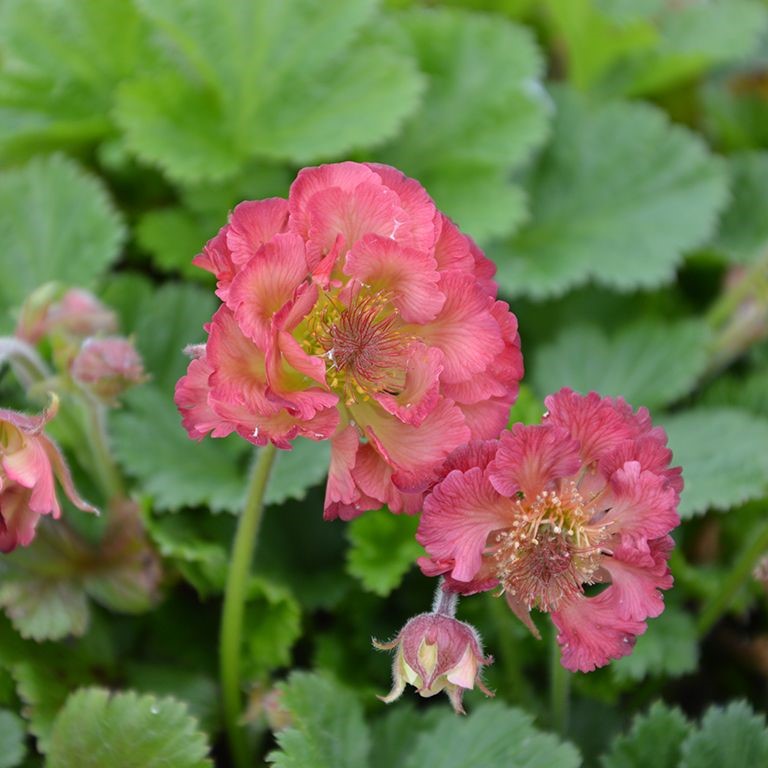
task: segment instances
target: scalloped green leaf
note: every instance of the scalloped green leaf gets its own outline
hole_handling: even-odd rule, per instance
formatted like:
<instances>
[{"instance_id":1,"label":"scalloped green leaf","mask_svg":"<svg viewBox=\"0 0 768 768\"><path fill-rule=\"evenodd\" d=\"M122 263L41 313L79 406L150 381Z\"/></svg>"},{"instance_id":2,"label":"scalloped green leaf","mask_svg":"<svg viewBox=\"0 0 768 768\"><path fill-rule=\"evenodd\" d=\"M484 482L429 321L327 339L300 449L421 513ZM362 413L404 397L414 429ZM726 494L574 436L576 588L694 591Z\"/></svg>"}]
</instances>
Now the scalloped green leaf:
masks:
<instances>
[{"instance_id":1,"label":"scalloped green leaf","mask_svg":"<svg viewBox=\"0 0 768 768\"><path fill-rule=\"evenodd\" d=\"M392 33L404 53L416 57L429 82L421 108L409 119L397 140L383 149L381 158L421 181L439 205L473 237L482 238L510 233L526 212L523 192L509 177L546 138L548 101L540 83L543 62L529 31L502 19L454 10L413 11L398 18L398 25Z\"/></svg>"},{"instance_id":2,"label":"scalloped green leaf","mask_svg":"<svg viewBox=\"0 0 768 768\"><path fill-rule=\"evenodd\" d=\"M768 186L765 182L768 177L768 152L745 152L732 155L728 158L732 177L732 199L722 218L719 230L711 246L725 255L731 263L748 264L753 262L768 249Z\"/></svg>"},{"instance_id":3,"label":"scalloped green leaf","mask_svg":"<svg viewBox=\"0 0 768 768\"><path fill-rule=\"evenodd\" d=\"M127 393L124 399L128 407L112 414L113 446L117 458L124 470L138 481L142 492L150 496L155 509L174 511L186 506L208 505L213 511L237 511L242 507L247 473L244 459L250 445L237 437L196 442L190 439L181 424L181 419L170 396L152 386L145 386Z\"/></svg>"},{"instance_id":4,"label":"scalloped green leaf","mask_svg":"<svg viewBox=\"0 0 768 768\"><path fill-rule=\"evenodd\" d=\"M292 443L292 450L288 451L280 450L277 454L265 495L265 504L280 504L289 499L305 499L308 489L323 482L328 472L330 461L330 445L328 441L316 441L298 437Z\"/></svg>"},{"instance_id":5,"label":"scalloped green leaf","mask_svg":"<svg viewBox=\"0 0 768 768\"><path fill-rule=\"evenodd\" d=\"M496 278L506 293L540 298L559 295L590 280L620 291L655 287L672 281L686 251L704 243L714 231L717 216L727 199L728 186L724 163L710 154L699 139L683 127L671 125L663 113L648 104L615 102L594 105L568 89L558 89L554 135L529 177L532 218L512 240L494 250L499 270Z\"/></svg>"},{"instance_id":6,"label":"scalloped green leaf","mask_svg":"<svg viewBox=\"0 0 768 768\"><path fill-rule=\"evenodd\" d=\"M629 732L618 736L613 740L609 752L601 758L602 768L646 768L651 765L655 768L678 768L682 743L693 729L679 708L671 708L659 701L653 704L647 712L634 718Z\"/></svg>"},{"instance_id":7,"label":"scalloped green leaf","mask_svg":"<svg viewBox=\"0 0 768 768\"><path fill-rule=\"evenodd\" d=\"M737 408L700 408L667 417L663 421L674 456L673 461L683 467L684 487L678 512L684 518L703 513L709 509L726 510L750 500L761 498L768 493L768 421Z\"/></svg>"},{"instance_id":8,"label":"scalloped green leaf","mask_svg":"<svg viewBox=\"0 0 768 768\"><path fill-rule=\"evenodd\" d=\"M197 729L197 721L188 714L186 706L173 698L161 698L129 692L112 694L107 689L90 688L79 690L70 696L54 723L47 763L48 768L137 768L210 768L213 764L207 756L209 751L206 737Z\"/></svg>"},{"instance_id":9,"label":"scalloped green leaf","mask_svg":"<svg viewBox=\"0 0 768 768\"><path fill-rule=\"evenodd\" d=\"M278 685L281 695L280 703L292 716L292 726L275 733L279 749L269 754L266 759L278 768L365 768L368 762L369 742L369 732L363 719L362 708L353 694L331 679L315 674L293 672L286 683Z\"/></svg>"},{"instance_id":10,"label":"scalloped green leaf","mask_svg":"<svg viewBox=\"0 0 768 768\"><path fill-rule=\"evenodd\" d=\"M115 87L127 77L132 77L152 56L145 25L131 0L79 0L74 4L66 0L6 0L0 7L0 45L4 54L0 64L0 157L23 157L36 151L70 147L99 140L113 130L110 114Z\"/></svg>"},{"instance_id":11,"label":"scalloped green leaf","mask_svg":"<svg viewBox=\"0 0 768 768\"><path fill-rule=\"evenodd\" d=\"M618 680L628 680L639 681L650 675L674 678L695 671L698 663L698 638L696 626L689 614L670 606L657 618L650 620L647 631L637 639L635 647L630 655L620 659L611 665L613 673Z\"/></svg>"},{"instance_id":12,"label":"scalloped green leaf","mask_svg":"<svg viewBox=\"0 0 768 768\"><path fill-rule=\"evenodd\" d=\"M668 404L689 393L708 363L707 345L710 335L707 326L701 321L687 320L673 323L643 321L621 329L609 339L598 327L582 326L566 328L556 340L536 351L532 368L534 385L538 394L543 397L566 386L583 393L594 390L604 395L621 396L634 406L645 406L652 409Z\"/></svg>"},{"instance_id":13,"label":"scalloped green leaf","mask_svg":"<svg viewBox=\"0 0 768 768\"><path fill-rule=\"evenodd\" d=\"M768 764L768 730L764 716L755 714L749 705L743 701L730 704L726 707L711 707L702 720L700 730L690 735L682 745L682 758L679 768L743 768L747 766L759 766Z\"/></svg>"},{"instance_id":14,"label":"scalloped green leaf","mask_svg":"<svg viewBox=\"0 0 768 768\"><path fill-rule=\"evenodd\" d=\"M26 733L23 721L14 713L8 710L0 709L0 768L16 768L22 761L26 754Z\"/></svg>"},{"instance_id":15,"label":"scalloped green leaf","mask_svg":"<svg viewBox=\"0 0 768 768\"><path fill-rule=\"evenodd\" d=\"M395 515L385 509L366 513L348 524L347 531L350 546L347 552L346 569L349 574L357 578L365 589L381 597L385 597L398 587L406 573L415 563L417 557L423 554L423 549L414 538L418 524L418 517Z\"/></svg>"},{"instance_id":16,"label":"scalloped green leaf","mask_svg":"<svg viewBox=\"0 0 768 768\"><path fill-rule=\"evenodd\" d=\"M52 280L91 288L117 258L124 235L123 225L101 182L87 173L73 160L57 155L49 157L38 157L23 167L0 172L0 240L3 244L0 254L0 303L10 306L20 304L26 295L42 284Z\"/></svg>"},{"instance_id":17,"label":"scalloped green leaf","mask_svg":"<svg viewBox=\"0 0 768 768\"><path fill-rule=\"evenodd\" d=\"M154 71L123 85L117 96L116 119L125 132L127 146L143 160L161 167L170 177L186 182L231 177L245 160L257 156L304 163L380 143L392 136L417 104L422 81L414 62L384 47L359 44L361 31L375 20L376 0L331 0L320 4L306 0L235 0L222 4L206 0L194 0L180 5L172 0L139 0L139 8L165 42L171 61L183 60L184 66Z\"/></svg>"},{"instance_id":18,"label":"scalloped green leaf","mask_svg":"<svg viewBox=\"0 0 768 768\"><path fill-rule=\"evenodd\" d=\"M435 727L421 734L403 764L403 768L420 768L427 765L438 765L442 768L475 768L482 765L488 768L578 768L581 764L580 754L572 744L560 741L555 735L541 732L533 724L533 718L522 710L510 708L500 702L484 702L470 712L468 717L460 719L447 711Z\"/></svg>"}]
</instances>

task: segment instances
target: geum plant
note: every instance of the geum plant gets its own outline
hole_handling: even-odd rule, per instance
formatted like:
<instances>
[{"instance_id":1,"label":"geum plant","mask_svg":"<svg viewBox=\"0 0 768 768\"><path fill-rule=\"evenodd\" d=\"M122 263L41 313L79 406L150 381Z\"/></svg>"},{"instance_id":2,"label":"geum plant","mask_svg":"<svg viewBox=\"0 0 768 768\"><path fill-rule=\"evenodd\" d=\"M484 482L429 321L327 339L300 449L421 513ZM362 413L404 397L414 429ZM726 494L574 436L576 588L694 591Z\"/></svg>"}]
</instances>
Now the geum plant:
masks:
<instances>
[{"instance_id":1,"label":"geum plant","mask_svg":"<svg viewBox=\"0 0 768 768\"><path fill-rule=\"evenodd\" d=\"M208 341L188 348L193 359L176 388L176 401L190 437L238 435L262 448L236 536L225 597L221 639L221 670L228 729L236 756L245 754L237 722L241 712L239 662L245 589L274 448L289 449L296 436L332 442L324 517L349 520L385 504L392 513L422 514L417 537L428 553L419 561L425 576L441 576L432 611L412 617L392 641L375 645L395 650L393 689L383 700L392 701L411 683L425 697L446 689L456 712L462 712L462 692L477 684L490 695L479 674L492 660L484 655L478 631L455 618L458 596L496 589L534 634L539 634L528 613L534 608L552 614L564 668L587 672L628 654L650 618L664 610L661 591L673 585L668 563L682 482L680 469L671 467L664 431L622 400L563 390L549 397L542 425L506 428L523 372L516 318L497 296L493 264L436 206L418 182L387 166L347 162L301 170L287 197L241 203L194 262L215 275L221 306L206 327Z\"/></svg>"}]
</instances>

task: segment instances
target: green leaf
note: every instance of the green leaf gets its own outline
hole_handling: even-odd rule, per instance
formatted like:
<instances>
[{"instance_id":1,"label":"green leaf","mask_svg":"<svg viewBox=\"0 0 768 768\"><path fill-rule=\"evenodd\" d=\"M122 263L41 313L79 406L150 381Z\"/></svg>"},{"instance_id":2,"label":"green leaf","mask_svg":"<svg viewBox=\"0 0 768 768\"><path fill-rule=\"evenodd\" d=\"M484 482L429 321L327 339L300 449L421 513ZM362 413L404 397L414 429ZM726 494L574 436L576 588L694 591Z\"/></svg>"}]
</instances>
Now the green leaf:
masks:
<instances>
[{"instance_id":1,"label":"green leaf","mask_svg":"<svg viewBox=\"0 0 768 768\"><path fill-rule=\"evenodd\" d=\"M673 451L673 462L682 466L685 485L679 509L680 516L684 518L703 513L710 509L725 510L753 499L760 498L768 491L768 451L764 450L768 442L768 421L736 408L700 408L666 418L663 423L669 437L669 444Z\"/></svg>"},{"instance_id":2,"label":"green leaf","mask_svg":"<svg viewBox=\"0 0 768 768\"><path fill-rule=\"evenodd\" d=\"M369 746L369 733L363 718L361 706L352 693L330 679L314 674L294 672L287 682L278 686L282 693L280 704L294 717L292 726L276 733L279 750L269 754L266 759L278 768L363 768L367 765Z\"/></svg>"},{"instance_id":3,"label":"green leaf","mask_svg":"<svg viewBox=\"0 0 768 768\"><path fill-rule=\"evenodd\" d=\"M209 274L192 264L193 257L200 252L214 230L206 226L184 208L178 207L149 211L140 218L136 228L136 236L139 246L151 254L153 263L159 269L166 272L180 273L186 278L209 282Z\"/></svg>"},{"instance_id":4,"label":"green leaf","mask_svg":"<svg viewBox=\"0 0 768 768\"><path fill-rule=\"evenodd\" d=\"M768 368L761 368L746 375L742 374L718 377L704 393L702 399L703 404L718 406L722 405L739 407L764 417L768 420Z\"/></svg>"},{"instance_id":5,"label":"green leaf","mask_svg":"<svg viewBox=\"0 0 768 768\"><path fill-rule=\"evenodd\" d=\"M137 337L137 345L144 361L146 370L151 374L153 383L157 388L170 393L178 380L185 372L189 362L183 351L187 344L201 342L206 338L202 326L209 321L217 306L217 301L212 291L207 291L197 286L171 283L167 283L146 299L141 308L134 331Z\"/></svg>"},{"instance_id":6,"label":"green leaf","mask_svg":"<svg viewBox=\"0 0 768 768\"><path fill-rule=\"evenodd\" d=\"M480 765L489 768L576 768L582 764L576 747L566 742L560 742L556 736L540 732L534 727L532 717L520 710L510 708L500 702L487 702L475 708L466 718L459 719L448 710L435 728L421 734L403 764L403 768L417 768L428 765L438 765L442 768L475 768Z\"/></svg>"},{"instance_id":7,"label":"green leaf","mask_svg":"<svg viewBox=\"0 0 768 768\"><path fill-rule=\"evenodd\" d=\"M764 181L768 176L768 152L746 152L729 156L732 178L732 199L722 218L719 231L712 244L715 249L723 253L732 263L747 264L756 260L768 247L768 189Z\"/></svg>"},{"instance_id":8,"label":"green leaf","mask_svg":"<svg viewBox=\"0 0 768 768\"><path fill-rule=\"evenodd\" d=\"M167 768L205 768L213 765L207 757L208 747L205 736L197 730L197 723L187 712L186 706L172 698L157 699L151 696L139 696L133 692L112 694L105 689L92 688L80 690L70 696L54 724L46 768Z\"/></svg>"},{"instance_id":9,"label":"green leaf","mask_svg":"<svg viewBox=\"0 0 768 768\"><path fill-rule=\"evenodd\" d=\"M468 233L479 239L509 233L526 212L521 189L510 181L510 174L540 145L546 135L547 99L539 83L543 63L529 32L502 19L450 10L413 12L402 16L394 34L404 53L415 56L430 80L421 109L410 118L398 139L383 150L381 158L420 180L436 201Z\"/></svg>"},{"instance_id":10,"label":"green leaf","mask_svg":"<svg viewBox=\"0 0 768 768\"><path fill-rule=\"evenodd\" d=\"M265 503L270 504L281 504L288 499L305 499L308 489L323 482L328 472L330 460L330 445L328 441L315 441L298 437L293 443L292 451L278 451L265 496Z\"/></svg>"},{"instance_id":11,"label":"green leaf","mask_svg":"<svg viewBox=\"0 0 768 768\"><path fill-rule=\"evenodd\" d=\"M646 713L635 717L630 731L615 738L608 753L601 758L602 768L647 768L651 765L655 768L678 768L682 744L692 728L679 708L669 708L662 702L655 702Z\"/></svg>"},{"instance_id":12,"label":"green leaf","mask_svg":"<svg viewBox=\"0 0 768 768\"><path fill-rule=\"evenodd\" d=\"M682 759L679 768L741 768L768 764L768 732L764 716L755 714L746 702L735 702L724 708L718 707L711 707L704 716L699 731L690 735L682 745Z\"/></svg>"},{"instance_id":13,"label":"green leaf","mask_svg":"<svg viewBox=\"0 0 768 768\"><path fill-rule=\"evenodd\" d=\"M382 597L387 596L400 585L405 574L414 564L417 557L423 553L423 549L414 539L419 517L395 515L384 509L367 513L348 524L347 533L350 543L346 561L346 571L361 581L365 589Z\"/></svg>"},{"instance_id":14,"label":"green leaf","mask_svg":"<svg viewBox=\"0 0 768 768\"><path fill-rule=\"evenodd\" d=\"M583 394L593 390L605 395L621 396L634 406L645 406L652 409L671 403L689 393L707 365L709 333L704 322L689 320L670 323L648 320L620 329L610 340L598 327L586 326L567 327L554 342L539 349L534 357L533 380L536 391L542 398L566 385Z\"/></svg>"},{"instance_id":15,"label":"green leaf","mask_svg":"<svg viewBox=\"0 0 768 768\"><path fill-rule=\"evenodd\" d=\"M703 109L703 116L707 132L717 144L727 150L745 150L762 148L768 145L768 103L763 94L763 67L757 62L753 67L719 75L710 79L701 87L701 98Z\"/></svg>"},{"instance_id":16,"label":"green leaf","mask_svg":"<svg viewBox=\"0 0 768 768\"><path fill-rule=\"evenodd\" d=\"M130 408L112 414L113 447L117 458L124 470L139 482L142 493L150 495L155 509L174 511L186 506L206 505L214 511L238 511L242 505L246 479L245 457L249 444L236 436L223 439L207 439L199 443L190 439L181 424L181 419L170 396L151 386L144 386L128 393L124 399Z\"/></svg>"},{"instance_id":17,"label":"green leaf","mask_svg":"<svg viewBox=\"0 0 768 768\"><path fill-rule=\"evenodd\" d=\"M413 61L382 47L357 43L361 30L374 19L376 0L333 0L320 4L306 0L269 0L259 3L235 0L224 5L198 0L179 5L172 0L140 0L139 8L166 42L172 66L127 83L119 90L116 116L131 150L144 160L160 166L173 178L185 181L225 178L234 174L245 160L257 156L302 163L375 144L391 137L417 102L421 81Z\"/></svg>"},{"instance_id":18,"label":"green leaf","mask_svg":"<svg viewBox=\"0 0 768 768\"><path fill-rule=\"evenodd\" d=\"M88 603L83 588L70 582L28 576L22 581L5 581L0 587L0 603L16 629L23 637L35 640L49 640L60 639L70 635L78 636L84 634L88 625L89 613Z\"/></svg>"},{"instance_id":19,"label":"green leaf","mask_svg":"<svg viewBox=\"0 0 768 768\"><path fill-rule=\"evenodd\" d=\"M86 173L74 162L60 155L46 158L37 158L24 167L0 173L0 240L3 244L0 254L0 303L11 306L20 304L26 295L43 283L54 281L90 288L117 258L124 233L122 224L101 183Z\"/></svg>"},{"instance_id":20,"label":"green leaf","mask_svg":"<svg viewBox=\"0 0 768 768\"><path fill-rule=\"evenodd\" d=\"M4 53L0 75L0 156L21 157L36 151L87 143L100 139L113 130L109 117L115 88L124 78L133 76L152 55L147 39L146 28L131 1L80 0L74 5L66 0L6 0L0 8L0 44Z\"/></svg>"},{"instance_id":21,"label":"green leaf","mask_svg":"<svg viewBox=\"0 0 768 768\"><path fill-rule=\"evenodd\" d=\"M0 713L0 768L14 768L19 765L26 755L26 749L25 742L26 734L23 722L17 715L10 711L2 709Z\"/></svg>"},{"instance_id":22,"label":"green leaf","mask_svg":"<svg viewBox=\"0 0 768 768\"><path fill-rule=\"evenodd\" d=\"M638 681L649 675L671 678L678 677L696 670L698 663L698 639L696 627L689 614L669 606L658 618L650 620L647 631L637 639L635 647L630 655L620 659L612 664L613 673L618 680L625 681L629 680Z\"/></svg>"},{"instance_id":23,"label":"green leaf","mask_svg":"<svg viewBox=\"0 0 768 768\"><path fill-rule=\"evenodd\" d=\"M552 140L532 173L529 183L533 219L509 242L494 253L499 267L497 278L505 292L540 298L559 295L590 280L621 291L655 287L672 280L685 252L703 243L712 233L718 212L727 199L727 180L723 163L709 154L699 139L683 128L671 125L661 112L647 104L615 102L594 106L569 90L558 90L558 108Z\"/></svg>"},{"instance_id":24,"label":"green leaf","mask_svg":"<svg viewBox=\"0 0 768 768\"><path fill-rule=\"evenodd\" d=\"M536 395L531 387L525 383L521 383L518 396L510 412L508 423L511 427L514 423L533 424L538 424L541 420L546 409L545 408L542 400Z\"/></svg>"},{"instance_id":25,"label":"green leaf","mask_svg":"<svg viewBox=\"0 0 768 768\"><path fill-rule=\"evenodd\" d=\"M249 583L243 623L244 653L243 673L245 677L254 678L262 677L277 667L287 666L291 659L291 649L301 632L301 610L290 590L280 585L254 576Z\"/></svg>"}]
</instances>

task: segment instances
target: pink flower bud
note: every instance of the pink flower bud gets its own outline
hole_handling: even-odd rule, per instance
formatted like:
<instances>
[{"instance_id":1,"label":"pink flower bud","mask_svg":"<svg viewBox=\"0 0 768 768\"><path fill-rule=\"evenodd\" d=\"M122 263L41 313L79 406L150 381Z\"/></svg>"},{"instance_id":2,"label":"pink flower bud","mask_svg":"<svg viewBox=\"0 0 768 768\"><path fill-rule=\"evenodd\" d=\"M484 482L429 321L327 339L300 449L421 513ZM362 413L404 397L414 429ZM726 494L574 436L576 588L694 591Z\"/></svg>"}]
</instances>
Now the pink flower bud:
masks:
<instances>
[{"instance_id":1,"label":"pink flower bud","mask_svg":"<svg viewBox=\"0 0 768 768\"><path fill-rule=\"evenodd\" d=\"M83 385L99 398L110 403L127 388L146 380L141 358L130 339L122 337L106 337L102 338L90 338L85 341L72 363L71 374L76 381Z\"/></svg>"},{"instance_id":2,"label":"pink flower bud","mask_svg":"<svg viewBox=\"0 0 768 768\"><path fill-rule=\"evenodd\" d=\"M37 418L6 409L0 409L0 551L9 552L17 546L28 546L34 538L37 524L41 515L49 514L56 518L60 517L61 509L55 491L54 475L56 477L70 500L83 511L96 512L95 508L80 498L75 489L68 469L58 446L43 433L44 426L55 416L58 409L58 400L54 398L50 407Z\"/></svg>"},{"instance_id":3,"label":"pink flower bud","mask_svg":"<svg viewBox=\"0 0 768 768\"><path fill-rule=\"evenodd\" d=\"M424 613L411 618L393 641L388 643L372 642L378 650L397 649L393 667L393 687L388 695L380 698L386 703L391 703L400 697L407 683L414 686L422 697L430 697L445 690L456 713L464 714L462 703L463 690L474 688L475 683L488 696L494 695L484 684L481 678L482 667L493 662L492 657L484 657L480 639L476 630L470 625L439 613Z\"/></svg>"},{"instance_id":4,"label":"pink flower bud","mask_svg":"<svg viewBox=\"0 0 768 768\"><path fill-rule=\"evenodd\" d=\"M15 335L34 345L44 337L51 334L61 334L79 339L99 333L112 333L118 328L115 313L89 292L81 289L70 289L62 294L56 284L46 284L38 289L27 299L22 308L16 330Z\"/></svg>"}]
</instances>

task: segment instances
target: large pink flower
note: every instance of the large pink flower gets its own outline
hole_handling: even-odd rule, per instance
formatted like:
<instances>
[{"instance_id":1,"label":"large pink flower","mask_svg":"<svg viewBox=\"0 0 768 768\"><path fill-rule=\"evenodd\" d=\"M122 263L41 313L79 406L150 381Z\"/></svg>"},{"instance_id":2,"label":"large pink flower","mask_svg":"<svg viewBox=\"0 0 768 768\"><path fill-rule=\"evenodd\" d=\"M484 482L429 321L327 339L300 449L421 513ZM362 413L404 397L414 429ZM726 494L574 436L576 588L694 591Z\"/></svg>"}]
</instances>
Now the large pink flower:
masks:
<instances>
[{"instance_id":1,"label":"large pink flower","mask_svg":"<svg viewBox=\"0 0 768 768\"><path fill-rule=\"evenodd\" d=\"M191 438L220 437L235 432L256 445L272 444L287 450L296 436L333 441L326 500L326 517L350 518L386 503L395 512L415 512L447 454L469 439L495 437L504 426L523 371L516 320L505 303L497 301L491 261L439 211L421 185L389 166L345 162L301 170L287 197L241 203L194 262L217 276L217 294L224 302L207 327L208 339L177 386L176 400Z\"/></svg>"},{"instance_id":2,"label":"large pink flower","mask_svg":"<svg viewBox=\"0 0 768 768\"><path fill-rule=\"evenodd\" d=\"M545 399L548 412L540 426L516 425L497 441L477 442L459 449L445 463L442 477L425 500L417 538L430 555L420 561L426 575L447 574L447 588L466 594L501 587L512 610L536 633L528 613L533 607L550 613L557 628L565 668L586 672L631 652L636 636L645 631L647 618L658 616L664 607L661 591L673 585L667 562L673 543L668 533L680 522L676 510L682 485L681 469L669 467L671 456L663 429L653 427L646 409L635 412L621 399L602 398L594 392L585 397L566 389ZM602 591L593 595L585 586L602 585Z\"/></svg>"},{"instance_id":3,"label":"large pink flower","mask_svg":"<svg viewBox=\"0 0 768 768\"><path fill-rule=\"evenodd\" d=\"M52 406L40 416L32 417L10 410L0 409L0 551L8 552L19 546L28 546L34 538L37 523L41 515L49 514L57 519L62 511L55 490L54 475L58 480L69 499L81 510L93 512L97 511L77 494L68 469L58 447L43 431L46 424L57 412L57 400Z\"/></svg>"}]
</instances>

